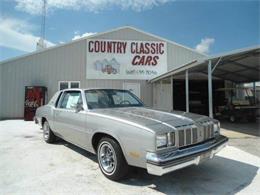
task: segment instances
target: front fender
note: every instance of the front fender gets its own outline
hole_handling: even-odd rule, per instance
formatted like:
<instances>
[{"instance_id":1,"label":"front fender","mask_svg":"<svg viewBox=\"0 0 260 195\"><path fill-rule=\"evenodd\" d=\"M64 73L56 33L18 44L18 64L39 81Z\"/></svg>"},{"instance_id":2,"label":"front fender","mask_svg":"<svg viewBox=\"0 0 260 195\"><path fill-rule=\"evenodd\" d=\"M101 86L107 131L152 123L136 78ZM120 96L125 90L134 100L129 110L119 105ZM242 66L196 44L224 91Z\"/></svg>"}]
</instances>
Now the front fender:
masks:
<instances>
[{"instance_id":1,"label":"front fender","mask_svg":"<svg viewBox=\"0 0 260 195\"><path fill-rule=\"evenodd\" d=\"M124 146L121 141L119 137L120 136L118 136L114 133L112 132L114 131L104 130L99 130L95 132L91 137L91 141L94 153L95 151L95 149L93 145L93 138L94 138L96 134L105 134L110 136L114 138L119 144L124 154L125 148L124 150Z\"/></svg>"},{"instance_id":2,"label":"front fender","mask_svg":"<svg viewBox=\"0 0 260 195\"><path fill-rule=\"evenodd\" d=\"M93 134L91 138L91 143L92 141L94 136L98 133L106 134L114 138L119 144L126 160L129 165L141 167L146 168L145 160L146 156L146 152L149 151L153 144L153 137L154 137L150 132L148 136L142 135L138 133L130 133L126 136L127 132L121 131L119 135L115 129L111 130L101 130L97 131ZM139 130L147 133L148 132L140 129ZM93 145L92 146L94 153L95 151Z\"/></svg>"},{"instance_id":3,"label":"front fender","mask_svg":"<svg viewBox=\"0 0 260 195\"><path fill-rule=\"evenodd\" d=\"M146 168L146 151L154 151L155 145L155 133L146 129L142 129L141 125L136 125L122 121L118 120L115 118L106 116L99 114L88 113L86 118L87 122L86 121L87 129L91 135L90 137L91 147L93 150L92 142L93 136L97 133L104 133L113 137L117 140L120 145L127 162L129 165L141 167Z\"/></svg>"}]
</instances>

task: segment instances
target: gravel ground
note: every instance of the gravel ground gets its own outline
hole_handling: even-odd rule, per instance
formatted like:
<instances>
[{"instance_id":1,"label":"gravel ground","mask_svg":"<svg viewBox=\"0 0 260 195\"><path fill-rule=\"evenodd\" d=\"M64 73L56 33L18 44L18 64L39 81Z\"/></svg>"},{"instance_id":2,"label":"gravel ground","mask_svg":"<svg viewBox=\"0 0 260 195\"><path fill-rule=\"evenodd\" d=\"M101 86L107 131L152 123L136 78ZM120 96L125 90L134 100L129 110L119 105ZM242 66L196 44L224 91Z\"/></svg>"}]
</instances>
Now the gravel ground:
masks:
<instances>
[{"instance_id":1,"label":"gravel ground","mask_svg":"<svg viewBox=\"0 0 260 195\"><path fill-rule=\"evenodd\" d=\"M131 171L128 179L121 182L114 182L105 178L99 170L95 156L71 144L61 141L54 144L46 144L42 139L42 131L32 122L25 122L21 120L0 121L0 194L96 194L219 194L232 194L236 193L245 194L260 194L260 160L259 156L251 154L246 151L257 146L259 141L252 142L253 138L245 139L241 141L231 139L230 145L224 149L212 160L198 166L193 166L159 177L154 176L147 174L145 170L136 168ZM242 149L238 149L242 144Z\"/></svg>"}]
</instances>

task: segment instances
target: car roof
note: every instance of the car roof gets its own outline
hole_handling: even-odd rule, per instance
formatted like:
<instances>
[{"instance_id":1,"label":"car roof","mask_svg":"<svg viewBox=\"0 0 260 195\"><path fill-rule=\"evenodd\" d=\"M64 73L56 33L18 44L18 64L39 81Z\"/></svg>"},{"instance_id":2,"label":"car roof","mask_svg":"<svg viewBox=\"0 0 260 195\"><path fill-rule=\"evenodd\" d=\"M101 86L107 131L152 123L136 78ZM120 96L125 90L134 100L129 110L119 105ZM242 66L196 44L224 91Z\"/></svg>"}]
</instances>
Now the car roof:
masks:
<instances>
[{"instance_id":1,"label":"car roof","mask_svg":"<svg viewBox=\"0 0 260 195\"><path fill-rule=\"evenodd\" d=\"M113 88L115 89L109 88L69 88L71 89L66 89L60 90L61 92L68 91L79 91L94 90L115 90L126 91L128 90L122 89L117 89Z\"/></svg>"}]
</instances>

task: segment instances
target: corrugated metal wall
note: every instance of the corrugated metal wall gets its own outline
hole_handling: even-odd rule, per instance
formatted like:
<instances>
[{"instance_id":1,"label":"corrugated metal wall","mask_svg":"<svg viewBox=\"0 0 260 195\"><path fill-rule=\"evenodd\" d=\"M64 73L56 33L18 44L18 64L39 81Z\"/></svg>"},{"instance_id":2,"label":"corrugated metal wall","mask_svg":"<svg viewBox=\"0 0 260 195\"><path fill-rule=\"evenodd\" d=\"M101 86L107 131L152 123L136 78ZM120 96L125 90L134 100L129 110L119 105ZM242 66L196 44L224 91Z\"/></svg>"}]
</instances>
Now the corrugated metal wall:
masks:
<instances>
[{"instance_id":1,"label":"corrugated metal wall","mask_svg":"<svg viewBox=\"0 0 260 195\"><path fill-rule=\"evenodd\" d=\"M168 56L167 54L168 62L168 71L181 66L195 59L199 59L200 58L205 57L205 55L200 54L196 52L193 52L193 51L177 45L172 44L168 44Z\"/></svg>"},{"instance_id":2,"label":"corrugated metal wall","mask_svg":"<svg viewBox=\"0 0 260 195\"><path fill-rule=\"evenodd\" d=\"M81 87L84 88L92 87L107 88L123 88L123 82L138 82L141 86L141 98L147 106L152 106L153 102L153 94L152 85L147 83L147 81L129 80L86 80L86 40L81 40L63 46L51 49L38 53L1 64L3 73L1 77L2 85L5 89L5 93L1 89L1 107L2 114L0 113L3 118L16 118L23 117L24 93L24 87L28 85L38 85L47 86L49 98L58 90L58 81L80 81ZM172 69L176 66L183 64L192 60L197 57L201 57L202 56L182 47L168 43L168 52L167 56L168 60L168 69ZM106 39L129 40L141 40L158 41L159 39L134 30L129 28L125 28L120 30L97 36L92 39Z\"/></svg>"},{"instance_id":3,"label":"corrugated metal wall","mask_svg":"<svg viewBox=\"0 0 260 195\"><path fill-rule=\"evenodd\" d=\"M2 97L4 92L2 90L2 67L0 63L0 119L1 121L2 111L3 111L2 108L2 103L3 105L2 101Z\"/></svg>"},{"instance_id":4,"label":"corrugated metal wall","mask_svg":"<svg viewBox=\"0 0 260 195\"><path fill-rule=\"evenodd\" d=\"M37 85L45 86L48 88L48 92L49 96L52 96L58 88L58 80L82 80L84 77L84 66L82 66L85 62L85 49L86 45L83 41L67 45L62 47L56 48L39 53L4 64L2 64L3 77L2 79L5 86L7 86L4 94L2 98L3 103L2 108L3 110L2 117L6 118L13 117L23 117L24 91L24 86Z\"/></svg>"}]
</instances>

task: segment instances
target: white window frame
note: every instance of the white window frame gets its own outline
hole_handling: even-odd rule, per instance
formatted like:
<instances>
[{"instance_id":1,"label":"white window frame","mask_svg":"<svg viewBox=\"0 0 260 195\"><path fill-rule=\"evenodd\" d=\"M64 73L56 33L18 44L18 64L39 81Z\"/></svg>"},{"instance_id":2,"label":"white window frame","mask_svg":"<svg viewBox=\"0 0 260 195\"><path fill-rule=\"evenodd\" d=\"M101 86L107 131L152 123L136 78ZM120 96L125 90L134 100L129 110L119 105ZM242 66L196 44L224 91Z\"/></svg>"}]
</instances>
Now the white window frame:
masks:
<instances>
[{"instance_id":1,"label":"white window frame","mask_svg":"<svg viewBox=\"0 0 260 195\"><path fill-rule=\"evenodd\" d=\"M79 89L80 88L80 81L59 81L58 84L58 90L62 90L60 88L60 83L68 83L68 89L71 89L71 83L78 83L79 85ZM78 89L78 88L72 88L74 89Z\"/></svg>"}]
</instances>

